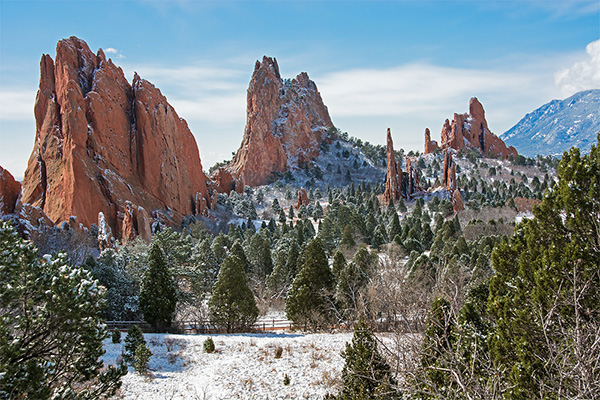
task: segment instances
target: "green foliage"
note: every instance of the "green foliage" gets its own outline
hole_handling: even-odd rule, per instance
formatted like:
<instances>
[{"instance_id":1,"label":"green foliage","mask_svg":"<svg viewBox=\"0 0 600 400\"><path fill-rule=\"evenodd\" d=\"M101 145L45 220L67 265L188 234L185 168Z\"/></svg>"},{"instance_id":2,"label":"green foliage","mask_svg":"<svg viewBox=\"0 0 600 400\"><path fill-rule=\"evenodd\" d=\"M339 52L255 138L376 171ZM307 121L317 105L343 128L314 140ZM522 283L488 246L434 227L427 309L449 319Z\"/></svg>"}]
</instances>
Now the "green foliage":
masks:
<instances>
[{"instance_id":1,"label":"green foliage","mask_svg":"<svg viewBox=\"0 0 600 400\"><path fill-rule=\"evenodd\" d=\"M208 337L203 343L203 349L205 353L213 353L215 350L215 345L213 339L210 337Z\"/></svg>"},{"instance_id":2,"label":"green foliage","mask_svg":"<svg viewBox=\"0 0 600 400\"><path fill-rule=\"evenodd\" d=\"M208 303L211 321L218 327L225 330L229 333L246 329L256 321L259 313L254 296L248 285L248 282L243 267L242 262L236 255L229 255L224 260L219 273L218 279L214 287L212 296Z\"/></svg>"},{"instance_id":3,"label":"green foliage","mask_svg":"<svg viewBox=\"0 0 600 400\"><path fill-rule=\"evenodd\" d=\"M339 279L346 265L346 260L342 252L338 250L334 255L333 260L332 271L336 279Z\"/></svg>"},{"instance_id":4,"label":"green foliage","mask_svg":"<svg viewBox=\"0 0 600 400\"><path fill-rule=\"evenodd\" d=\"M291 381L287 373L284 376L283 381L283 385L287 386L289 385Z\"/></svg>"},{"instance_id":5,"label":"green foliage","mask_svg":"<svg viewBox=\"0 0 600 400\"><path fill-rule=\"evenodd\" d=\"M369 252L365 247L361 247L355 255L351 263L346 265L338 277L338 281L336 291L336 299L341 307L345 316L349 317L353 317L358 310L359 302L363 291L368 283L369 277L374 268L377 261L377 254Z\"/></svg>"},{"instance_id":6,"label":"green foliage","mask_svg":"<svg viewBox=\"0 0 600 400\"><path fill-rule=\"evenodd\" d=\"M391 369L385 358L379 351L376 339L362 319L354 328L352 343L346 343L346 350L342 353L345 363L342 373L343 388L336 398L340 400L393 400L402 398L392 374Z\"/></svg>"},{"instance_id":7,"label":"green foliage","mask_svg":"<svg viewBox=\"0 0 600 400\"><path fill-rule=\"evenodd\" d=\"M351 248L353 247L357 244L356 243L354 239L354 232L351 226L350 225L346 225L343 232L342 238L339 245L347 248Z\"/></svg>"},{"instance_id":8,"label":"green foliage","mask_svg":"<svg viewBox=\"0 0 600 400\"><path fill-rule=\"evenodd\" d=\"M598 357L599 352L589 354L595 336L590 332L598 332L600 317L600 187L600 152L597 146L592 146L590 154L582 157L578 149L565 152L559 166L557 187L546 194L541 204L534 209L534 218L519 225L510 241L499 244L491 256L496 273L491 280L488 307L496 325L496 332L490 339L490 351L495 362L509 371L506 377L507 398L514 399L532 398L532 394L546 398L573 397L584 398L592 394L586 390L586 379L600 380L600 368L581 370L585 357Z\"/></svg>"},{"instance_id":9,"label":"green foliage","mask_svg":"<svg viewBox=\"0 0 600 400\"><path fill-rule=\"evenodd\" d=\"M103 370L103 362L99 359L103 353L102 340L108 336L100 317L103 301L103 290L87 271L69 265L66 254L62 253L54 257L45 255L43 262L37 258L36 250L33 245L20 239L9 223L0 221L0 311L0 398L99 398L112 396L120 386L120 377L126 373L126 369L111 367Z\"/></svg>"},{"instance_id":10,"label":"green foliage","mask_svg":"<svg viewBox=\"0 0 600 400\"><path fill-rule=\"evenodd\" d=\"M146 322L153 326L156 330L160 331L170 326L173 318L177 301L176 287L167 265L166 259L162 250L157 243L152 243L148 257L148 266L141 285L139 300L142 313Z\"/></svg>"},{"instance_id":11,"label":"green foliage","mask_svg":"<svg viewBox=\"0 0 600 400\"><path fill-rule=\"evenodd\" d=\"M125 361L131 364L135 363L135 352L138 347L142 344L146 343L141 330L138 325L133 325L128 331L126 336L124 340L124 348L123 357Z\"/></svg>"},{"instance_id":12,"label":"green foliage","mask_svg":"<svg viewBox=\"0 0 600 400\"><path fill-rule=\"evenodd\" d=\"M108 320L130 320L139 318L137 294L136 285L133 278L127 270L124 256L116 253L113 249L105 249L95 261L90 255L81 266L92 274L93 278L98 280L98 283L106 288L105 304L102 314Z\"/></svg>"},{"instance_id":13,"label":"green foliage","mask_svg":"<svg viewBox=\"0 0 600 400\"><path fill-rule=\"evenodd\" d=\"M113 344L117 344L121 342L121 333L119 329L118 328L114 328L111 335L111 340Z\"/></svg>"},{"instance_id":14,"label":"green foliage","mask_svg":"<svg viewBox=\"0 0 600 400\"><path fill-rule=\"evenodd\" d=\"M136 349L134 355L134 368L138 373L142 374L146 374L148 371L148 364L150 359L153 354L152 353L145 343L140 343Z\"/></svg>"},{"instance_id":15,"label":"green foliage","mask_svg":"<svg viewBox=\"0 0 600 400\"><path fill-rule=\"evenodd\" d=\"M331 320L331 307L333 296L334 280L333 275L329 267L327 258L320 239L316 238L311 241L306 247L304 255L304 262L289 291L286 300L286 311L287 317L295 323L306 327L310 325L313 329L324 326Z\"/></svg>"}]
</instances>

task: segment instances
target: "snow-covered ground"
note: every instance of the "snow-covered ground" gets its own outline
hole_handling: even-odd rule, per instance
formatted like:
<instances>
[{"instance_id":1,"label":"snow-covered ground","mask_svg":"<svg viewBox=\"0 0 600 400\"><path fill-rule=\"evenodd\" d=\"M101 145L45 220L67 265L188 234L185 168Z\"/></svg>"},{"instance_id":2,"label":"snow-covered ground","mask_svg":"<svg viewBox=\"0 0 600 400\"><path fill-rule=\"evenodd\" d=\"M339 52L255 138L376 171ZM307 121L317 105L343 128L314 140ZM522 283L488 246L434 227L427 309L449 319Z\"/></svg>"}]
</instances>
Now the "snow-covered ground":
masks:
<instances>
[{"instance_id":1,"label":"snow-covered ground","mask_svg":"<svg viewBox=\"0 0 600 400\"><path fill-rule=\"evenodd\" d=\"M335 393L339 387L341 374L344 363L341 353L345 348L345 343L352 341L352 333L321 334L272 333L264 334L177 335L163 334L145 334L146 341L153 354L149 364L150 372L148 376L140 375L131 368L123 380L121 395L125 399L320 399L327 393ZM113 344L108 338L104 343L105 350L104 361L113 365L121 354L123 344ZM213 338L217 352L210 354L203 352L203 343L209 336ZM291 378L288 386L283 383L285 373ZM282 347L281 357L276 359L276 349Z\"/></svg>"}]
</instances>

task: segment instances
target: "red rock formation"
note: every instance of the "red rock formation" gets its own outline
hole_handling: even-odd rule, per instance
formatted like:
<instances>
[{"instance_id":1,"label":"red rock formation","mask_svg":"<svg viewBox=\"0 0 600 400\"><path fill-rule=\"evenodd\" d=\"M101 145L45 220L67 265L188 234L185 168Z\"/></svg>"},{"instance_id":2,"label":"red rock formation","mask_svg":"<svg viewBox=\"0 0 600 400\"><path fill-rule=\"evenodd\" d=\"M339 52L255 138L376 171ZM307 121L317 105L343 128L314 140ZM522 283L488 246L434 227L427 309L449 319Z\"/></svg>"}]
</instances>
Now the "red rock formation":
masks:
<instances>
[{"instance_id":1,"label":"red rock formation","mask_svg":"<svg viewBox=\"0 0 600 400\"><path fill-rule=\"evenodd\" d=\"M389 205L390 200L396 201L400 199L402 186L402 179L403 175L401 166L396 163L392 138L391 135L391 131L388 127L387 132L387 167L384 196L385 200Z\"/></svg>"},{"instance_id":2,"label":"red rock formation","mask_svg":"<svg viewBox=\"0 0 600 400\"><path fill-rule=\"evenodd\" d=\"M196 142L184 120L179 117L159 90L135 74L132 86L127 82L122 71L100 49L95 56L85 42L75 37L58 42L55 63L49 55L42 55L40 82L34 110L36 118L36 139L23 182L23 203L29 203L42 209L55 224L66 220L74 214L85 227L97 222L99 213L103 213L107 224L117 236L123 232L130 238L137 224L131 224L138 206L151 210L159 210L167 220L175 221L185 214L191 214L198 208L197 199L210 200Z\"/></svg>"},{"instance_id":3,"label":"red rock formation","mask_svg":"<svg viewBox=\"0 0 600 400\"><path fill-rule=\"evenodd\" d=\"M437 141L435 141L431 140L431 136L429 128L426 128L425 133L425 141L424 152L425 154L429 154L433 152L438 148L438 144Z\"/></svg>"},{"instance_id":4,"label":"red rock formation","mask_svg":"<svg viewBox=\"0 0 600 400\"><path fill-rule=\"evenodd\" d=\"M297 200L296 209L298 209L303 205L307 206L310 202L306 190L302 187L298 192Z\"/></svg>"},{"instance_id":5,"label":"red rock formation","mask_svg":"<svg viewBox=\"0 0 600 400\"><path fill-rule=\"evenodd\" d=\"M210 176L215 185L216 189L219 193L229 193L236 188L236 182L235 180L227 168L219 167L217 171L216 171Z\"/></svg>"},{"instance_id":6,"label":"red rock formation","mask_svg":"<svg viewBox=\"0 0 600 400\"><path fill-rule=\"evenodd\" d=\"M273 174L282 173L316 157L320 150L320 144L332 124L327 108L324 104L315 84L304 71L292 80L282 80L276 60L265 56L261 62L257 61L247 93L247 121L241 145L228 168L233 177L233 182L222 182L222 188L233 184L237 191L243 190L243 185L256 186L264 184L273 178Z\"/></svg>"},{"instance_id":7,"label":"red rock formation","mask_svg":"<svg viewBox=\"0 0 600 400\"><path fill-rule=\"evenodd\" d=\"M454 212L456 213L461 211L464 210L464 204L461 197L460 191L457 189L455 189L452 196L452 203Z\"/></svg>"},{"instance_id":8,"label":"red rock formation","mask_svg":"<svg viewBox=\"0 0 600 400\"><path fill-rule=\"evenodd\" d=\"M15 180L11 173L0 166L0 215L5 215L14 213L17 200L21 192L21 184Z\"/></svg>"},{"instance_id":9,"label":"red rock formation","mask_svg":"<svg viewBox=\"0 0 600 400\"><path fill-rule=\"evenodd\" d=\"M457 188L456 179L456 167L452 157L451 150L445 149L444 154L443 171L442 169L443 177L443 184L446 189L452 194Z\"/></svg>"},{"instance_id":10,"label":"red rock formation","mask_svg":"<svg viewBox=\"0 0 600 400\"><path fill-rule=\"evenodd\" d=\"M385 202L389 204L390 200L397 201L402 197L407 199L423 190L420 186L418 169L413 167L409 158L406 158L406 172L402 172L401 164L396 162L390 128L387 129L387 167L384 197Z\"/></svg>"},{"instance_id":11,"label":"red rock formation","mask_svg":"<svg viewBox=\"0 0 600 400\"><path fill-rule=\"evenodd\" d=\"M510 155L518 155L516 150L513 146L507 147L502 140L491 132L488 127L483 107L476 97L470 99L469 108L469 112L464 114L455 114L451 124L446 118L441 134L441 149L451 148L457 150L468 148L476 149L486 156L489 155L506 158ZM425 138L425 152L428 153L432 146L430 136L426 129Z\"/></svg>"},{"instance_id":12,"label":"red rock formation","mask_svg":"<svg viewBox=\"0 0 600 400\"><path fill-rule=\"evenodd\" d=\"M408 199L415 194L423 191L420 185L419 174L418 168L415 168L412 166L411 159L407 157L406 160L406 172L403 173L402 178L402 188L401 193L404 198Z\"/></svg>"}]
</instances>

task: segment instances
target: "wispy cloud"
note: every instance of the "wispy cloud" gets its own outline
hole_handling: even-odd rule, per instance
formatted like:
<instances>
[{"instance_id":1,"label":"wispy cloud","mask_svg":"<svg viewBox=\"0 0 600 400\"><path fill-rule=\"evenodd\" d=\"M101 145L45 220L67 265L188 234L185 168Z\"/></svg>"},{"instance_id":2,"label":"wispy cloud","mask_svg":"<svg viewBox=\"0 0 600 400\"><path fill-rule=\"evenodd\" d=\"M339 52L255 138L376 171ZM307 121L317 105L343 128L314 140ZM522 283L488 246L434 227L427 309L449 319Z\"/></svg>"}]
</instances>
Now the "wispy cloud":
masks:
<instances>
[{"instance_id":1,"label":"wispy cloud","mask_svg":"<svg viewBox=\"0 0 600 400\"><path fill-rule=\"evenodd\" d=\"M33 106L35 102L36 89L30 88L2 88L0 91L0 120L12 121L29 120L33 119Z\"/></svg>"},{"instance_id":2,"label":"wispy cloud","mask_svg":"<svg viewBox=\"0 0 600 400\"><path fill-rule=\"evenodd\" d=\"M558 71L555 75L555 83L560 89L563 96L566 97L576 92L588 89L596 88L600 88L600 39L590 43L586 47L586 52L587 56L583 56L584 59L576 62L571 66Z\"/></svg>"},{"instance_id":3,"label":"wispy cloud","mask_svg":"<svg viewBox=\"0 0 600 400\"><path fill-rule=\"evenodd\" d=\"M105 54L112 58L119 59L117 60L125 59L125 57L121 51L117 49L110 47L105 49L104 50Z\"/></svg>"}]
</instances>

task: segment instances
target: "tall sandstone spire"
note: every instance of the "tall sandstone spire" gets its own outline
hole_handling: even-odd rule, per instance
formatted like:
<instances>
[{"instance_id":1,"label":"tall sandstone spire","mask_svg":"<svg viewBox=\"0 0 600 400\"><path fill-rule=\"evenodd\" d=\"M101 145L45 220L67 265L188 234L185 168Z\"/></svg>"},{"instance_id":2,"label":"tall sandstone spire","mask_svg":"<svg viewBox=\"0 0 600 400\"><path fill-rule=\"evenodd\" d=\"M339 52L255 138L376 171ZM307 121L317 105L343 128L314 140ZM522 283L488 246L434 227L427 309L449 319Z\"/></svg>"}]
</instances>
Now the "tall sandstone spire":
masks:
<instances>
[{"instance_id":1,"label":"tall sandstone spire","mask_svg":"<svg viewBox=\"0 0 600 400\"><path fill-rule=\"evenodd\" d=\"M229 166L215 173L213 179L219 183L222 191L233 188L237 191L243 190L244 185L255 186L265 184L277 174L281 174L319 155L321 142L332 124L327 108L324 104L316 85L304 71L294 79L284 81L281 77L276 59L264 56L261 62L257 60L247 93L247 111L246 124L241 145ZM227 175L232 174L233 182Z\"/></svg>"},{"instance_id":2,"label":"tall sandstone spire","mask_svg":"<svg viewBox=\"0 0 600 400\"><path fill-rule=\"evenodd\" d=\"M114 234L120 235L124 230L130 236L141 231L147 236L150 212L156 219L176 221L183 215L204 212L210 199L197 145L185 121L180 118L158 89L136 74L131 85L125 78L123 72L100 50L94 55L83 40L72 37L58 42L55 61L48 55L43 55L40 64L40 82L35 104L36 134L34 147L24 176L22 201L41 208L55 224L67 220L74 214L86 227L98 221L100 211Z\"/></svg>"},{"instance_id":3,"label":"tall sandstone spire","mask_svg":"<svg viewBox=\"0 0 600 400\"><path fill-rule=\"evenodd\" d=\"M387 130L387 168L385 186L384 197L387 204L391 200L396 201L400 199L401 194L403 173L401 166L396 161L390 127Z\"/></svg>"}]
</instances>

